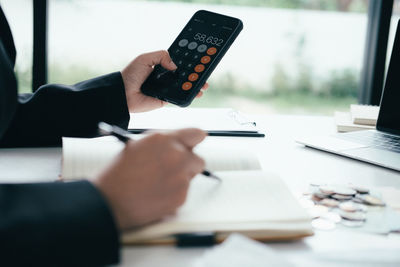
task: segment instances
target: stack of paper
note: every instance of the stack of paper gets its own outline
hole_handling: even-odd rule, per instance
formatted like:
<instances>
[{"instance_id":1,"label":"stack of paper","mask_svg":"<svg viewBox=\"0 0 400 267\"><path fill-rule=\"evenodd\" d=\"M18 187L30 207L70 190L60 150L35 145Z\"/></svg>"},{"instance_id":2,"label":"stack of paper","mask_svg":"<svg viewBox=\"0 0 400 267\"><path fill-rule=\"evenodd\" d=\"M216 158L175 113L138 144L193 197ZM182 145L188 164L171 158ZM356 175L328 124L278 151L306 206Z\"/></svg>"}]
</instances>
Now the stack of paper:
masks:
<instances>
[{"instance_id":1,"label":"stack of paper","mask_svg":"<svg viewBox=\"0 0 400 267\"><path fill-rule=\"evenodd\" d=\"M362 130L366 130L375 129L379 111L379 106L362 105L352 104L350 107L350 112L338 112L338 111L334 113L336 127L338 132L348 132Z\"/></svg>"},{"instance_id":2,"label":"stack of paper","mask_svg":"<svg viewBox=\"0 0 400 267\"><path fill-rule=\"evenodd\" d=\"M352 117L352 121L354 124L375 126L376 125L379 112L379 106L361 105L352 104L350 107L350 112Z\"/></svg>"}]
</instances>

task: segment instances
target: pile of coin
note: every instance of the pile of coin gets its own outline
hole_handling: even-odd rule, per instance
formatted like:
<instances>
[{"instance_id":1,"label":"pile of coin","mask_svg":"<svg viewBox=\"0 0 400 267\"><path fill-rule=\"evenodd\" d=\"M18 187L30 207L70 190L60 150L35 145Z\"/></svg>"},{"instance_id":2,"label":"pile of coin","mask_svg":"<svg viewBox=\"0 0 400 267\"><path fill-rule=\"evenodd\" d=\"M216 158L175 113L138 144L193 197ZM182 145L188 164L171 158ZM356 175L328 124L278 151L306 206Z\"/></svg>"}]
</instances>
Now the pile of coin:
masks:
<instances>
[{"instance_id":1,"label":"pile of coin","mask_svg":"<svg viewBox=\"0 0 400 267\"><path fill-rule=\"evenodd\" d=\"M382 199L371 194L369 189L367 188L350 184L345 186L343 185L330 185L310 184L310 191L304 193L305 198L301 199L301 203L307 210L313 219L312 224L314 228L324 230L334 229L338 223L348 227L359 227L364 225L367 219L368 208L372 206L386 206Z\"/></svg>"}]
</instances>

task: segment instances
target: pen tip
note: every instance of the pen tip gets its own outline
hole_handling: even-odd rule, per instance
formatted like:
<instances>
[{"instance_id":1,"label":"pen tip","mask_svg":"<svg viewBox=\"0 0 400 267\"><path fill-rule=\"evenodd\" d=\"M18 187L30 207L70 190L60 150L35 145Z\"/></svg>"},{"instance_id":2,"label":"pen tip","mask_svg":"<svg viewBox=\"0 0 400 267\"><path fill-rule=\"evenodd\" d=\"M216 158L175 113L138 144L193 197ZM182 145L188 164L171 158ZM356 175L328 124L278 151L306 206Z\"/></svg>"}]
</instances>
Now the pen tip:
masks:
<instances>
[{"instance_id":1,"label":"pen tip","mask_svg":"<svg viewBox=\"0 0 400 267\"><path fill-rule=\"evenodd\" d=\"M211 172L209 176L219 181L222 181L222 179L214 174L212 173Z\"/></svg>"},{"instance_id":2,"label":"pen tip","mask_svg":"<svg viewBox=\"0 0 400 267\"><path fill-rule=\"evenodd\" d=\"M222 182L222 179L220 177L213 175L214 178L221 182Z\"/></svg>"}]
</instances>

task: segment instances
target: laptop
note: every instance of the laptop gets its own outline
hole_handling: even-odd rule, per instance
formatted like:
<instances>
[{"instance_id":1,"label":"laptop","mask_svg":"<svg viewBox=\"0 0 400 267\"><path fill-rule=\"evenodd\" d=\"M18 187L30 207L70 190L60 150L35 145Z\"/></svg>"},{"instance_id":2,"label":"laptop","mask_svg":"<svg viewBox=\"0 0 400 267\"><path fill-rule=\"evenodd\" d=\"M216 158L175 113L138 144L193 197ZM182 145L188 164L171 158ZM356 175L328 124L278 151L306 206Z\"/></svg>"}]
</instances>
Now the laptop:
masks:
<instances>
[{"instance_id":1,"label":"laptop","mask_svg":"<svg viewBox=\"0 0 400 267\"><path fill-rule=\"evenodd\" d=\"M329 136L306 137L296 141L309 147L337 154L398 171L400 171L400 21L397 27L396 34L387 75L384 90L382 95L377 123L376 130L361 131L337 134Z\"/></svg>"}]
</instances>

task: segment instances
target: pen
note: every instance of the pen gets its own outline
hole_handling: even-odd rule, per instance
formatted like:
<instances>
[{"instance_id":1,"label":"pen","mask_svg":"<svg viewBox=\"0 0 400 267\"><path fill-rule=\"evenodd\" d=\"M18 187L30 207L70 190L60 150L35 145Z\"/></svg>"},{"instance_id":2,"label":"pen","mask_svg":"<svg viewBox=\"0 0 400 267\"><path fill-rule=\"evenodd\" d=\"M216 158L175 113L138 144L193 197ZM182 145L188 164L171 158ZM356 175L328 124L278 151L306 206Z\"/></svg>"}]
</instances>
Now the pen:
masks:
<instances>
[{"instance_id":1,"label":"pen","mask_svg":"<svg viewBox=\"0 0 400 267\"><path fill-rule=\"evenodd\" d=\"M101 134L106 135L112 135L116 137L121 141L125 143L129 141L131 139L129 136L129 132L128 132L121 128L117 126L110 125L104 122L99 122L98 127ZM222 179L211 172L207 170L203 170L202 173L204 176L215 179L221 181L222 181Z\"/></svg>"}]
</instances>

